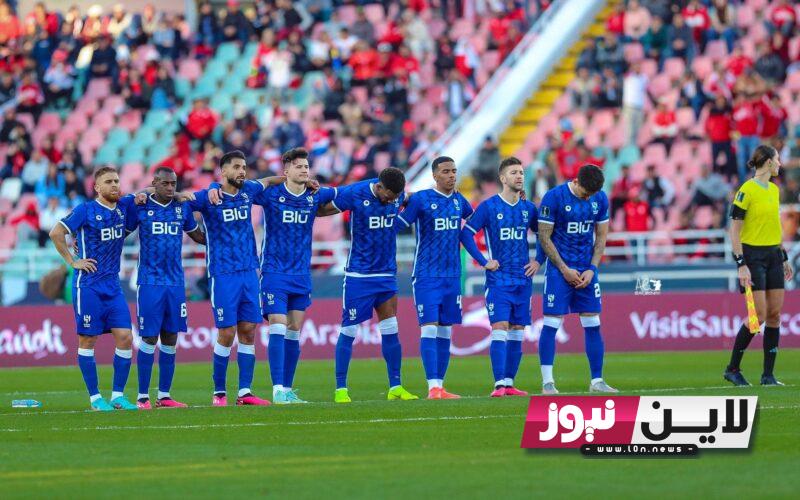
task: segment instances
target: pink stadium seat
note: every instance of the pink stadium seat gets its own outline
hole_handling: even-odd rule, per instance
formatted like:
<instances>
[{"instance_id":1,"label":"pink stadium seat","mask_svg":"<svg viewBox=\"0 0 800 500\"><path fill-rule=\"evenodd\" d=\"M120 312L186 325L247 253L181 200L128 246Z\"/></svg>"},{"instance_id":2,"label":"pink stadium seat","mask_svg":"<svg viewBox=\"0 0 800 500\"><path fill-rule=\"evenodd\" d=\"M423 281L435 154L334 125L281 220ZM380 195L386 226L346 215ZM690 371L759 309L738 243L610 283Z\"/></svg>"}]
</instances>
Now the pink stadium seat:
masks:
<instances>
[{"instance_id":1,"label":"pink stadium seat","mask_svg":"<svg viewBox=\"0 0 800 500\"><path fill-rule=\"evenodd\" d=\"M99 108L99 101L95 98L84 96L78 102L73 113L78 112L82 113L86 115L91 115L95 113Z\"/></svg>"},{"instance_id":2,"label":"pink stadium seat","mask_svg":"<svg viewBox=\"0 0 800 500\"><path fill-rule=\"evenodd\" d=\"M586 130L588 124L588 120L586 114L582 112L578 111L572 113L568 115L568 119L572 126L574 131L579 134Z\"/></svg>"},{"instance_id":3,"label":"pink stadium seat","mask_svg":"<svg viewBox=\"0 0 800 500\"><path fill-rule=\"evenodd\" d=\"M33 116L29 113L17 113L17 120L21 122L26 128L29 132L34 130L35 126L35 122Z\"/></svg>"},{"instance_id":4,"label":"pink stadium seat","mask_svg":"<svg viewBox=\"0 0 800 500\"><path fill-rule=\"evenodd\" d=\"M609 132L606 139L606 145L616 150L617 150L623 147L627 137L626 131L624 127L624 124L620 123Z\"/></svg>"},{"instance_id":5,"label":"pink stadium seat","mask_svg":"<svg viewBox=\"0 0 800 500\"><path fill-rule=\"evenodd\" d=\"M742 28L746 28L749 27L756 21L755 14L751 6L745 3L737 7L737 25Z\"/></svg>"},{"instance_id":6,"label":"pink stadium seat","mask_svg":"<svg viewBox=\"0 0 800 500\"><path fill-rule=\"evenodd\" d=\"M559 115L552 113L550 113L541 118L536 128L541 131L546 136L551 134L555 132L558 127L559 123Z\"/></svg>"},{"instance_id":7,"label":"pink stadium seat","mask_svg":"<svg viewBox=\"0 0 800 500\"><path fill-rule=\"evenodd\" d=\"M786 82L785 81L786 88L793 92L800 92L800 71L795 71L788 76Z\"/></svg>"},{"instance_id":8,"label":"pink stadium seat","mask_svg":"<svg viewBox=\"0 0 800 500\"><path fill-rule=\"evenodd\" d=\"M386 168L390 166L391 160L391 154L389 153L382 152L375 155L374 166L375 171L379 173Z\"/></svg>"},{"instance_id":9,"label":"pink stadium seat","mask_svg":"<svg viewBox=\"0 0 800 500\"><path fill-rule=\"evenodd\" d=\"M430 63L425 63L420 66L419 76L422 87L427 88L433 86L436 82L436 76L435 67Z\"/></svg>"},{"instance_id":10,"label":"pink stadium seat","mask_svg":"<svg viewBox=\"0 0 800 500\"><path fill-rule=\"evenodd\" d=\"M475 34L470 37L471 44L478 54L485 52L487 48L487 39L484 35L480 34Z\"/></svg>"},{"instance_id":11,"label":"pink stadium seat","mask_svg":"<svg viewBox=\"0 0 800 500\"><path fill-rule=\"evenodd\" d=\"M697 56L692 63L692 70L699 80L704 80L710 75L713 70L713 62L710 58L703 56Z\"/></svg>"},{"instance_id":12,"label":"pink stadium seat","mask_svg":"<svg viewBox=\"0 0 800 500\"><path fill-rule=\"evenodd\" d=\"M768 4L769 4L769 0L747 0L746 3L755 11L759 12L763 11Z\"/></svg>"},{"instance_id":13,"label":"pink stadium seat","mask_svg":"<svg viewBox=\"0 0 800 500\"><path fill-rule=\"evenodd\" d=\"M641 67L642 73L646 75L650 80L657 75L658 71L658 66L656 61L652 59L646 59L641 62Z\"/></svg>"},{"instance_id":14,"label":"pink stadium seat","mask_svg":"<svg viewBox=\"0 0 800 500\"><path fill-rule=\"evenodd\" d=\"M91 127L96 128L104 132L108 132L114 125L115 119L113 113L103 110L102 110L93 116Z\"/></svg>"},{"instance_id":15,"label":"pink stadium seat","mask_svg":"<svg viewBox=\"0 0 800 500\"><path fill-rule=\"evenodd\" d=\"M352 155L354 147L354 143L353 138L349 137L343 137L338 140L338 144L340 151L348 156Z\"/></svg>"},{"instance_id":16,"label":"pink stadium seat","mask_svg":"<svg viewBox=\"0 0 800 500\"><path fill-rule=\"evenodd\" d=\"M125 101L123 97L119 95L109 95L103 102L102 109L106 110L112 113L114 113L125 106Z\"/></svg>"},{"instance_id":17,"label":"pink stadium seat","mask_svg":"<svg viewBox=\"0 0 800 500\"><path fill-rule=\"evenodd\" d=\"M595 129L598 134L604 134L610 130L615 124L615 119L613 111L609 110L598 110L593 116L590 129Z\"/></svg>"},{"instance_id":18,"label":"pink stadium seat","mask_svg":"<svg viewBox=\"0 0 800 500\"><path fill-rule=\"evenodd\" d=\"M343 5L337 9L337 12L340 22L347 26L352 26L355 22L357 18L357 10L355 5Z\"/></svg>"},{"instance_id":19,"label":"pink stadium seat","mask_svg":"<svg viewBox=\"0 0 800 500\"><path fill-rule=\"evenodd\" d=\"M366 18L373 24L378 24L384 22L385 18L383 6L380 4L370 3L363 7Z\"/></svg>"},{"instance_id":20,"label":"pink stadium seat","mask_svg":"<svg viewBox=\"0 0 800 500\"><path fill-rule=\"evenodd\" d=\"M649 89L653 96L657 99L665 95L671 88L671 84L669 78L664 74L658 74L654 79L650 81Z\"/></svg>"},{"instance_id":21,"label":"pink stadium seat","mask_svg":"<svg viewBox=\"0 0 800 500\"><path fill-rule=\"evenodd\" d=\"M447 23L443 19L436 17L431 20L428 25L430 35L434 39L438 38L446 31L447 27Z\"/></svg>"},{"instance_id":22,"label":"pink stadium seat","mask_svg":"<svg viewBox=\"0 0 800 500\"><path fill-rule=\"evenodd\" d=\"M102 99L111 94L111 81L107 78L93 78L87 86L84 94L84 98L98 99Z\"/></svg>"},{"instance_id":23,"label":"pink stadium seat","mask_svg":"<svg viewBox=\"0 0 800 500\"><path fill-rule=\"evenodd\" d=\"M52 113L48 112L41 115L38 124L38 128L48 133L53 133L61 128L61 119L59 113Z\"/></svg>"},{"instance_id":24,"label":"pink stadium seat","mask_svg":"<svg viewBox=\"0 0 800 500\"><path fill-rule=\"evenodd\" d=\"M562 116L570 111L572 104L571 96L568 92L564 92L555 102L553 105L553 110L558 116Z\"/></svg>"},{"instance_id":25,"label":"pink stadium seat","mask_svg":"<svg viewBox=\"0 0 800 500\"><path fill-rule=\"evenodd\" d=\"M657 165L666 162L666 151L664 145L660 144L649 144L644 150L642 161L647 165Z\"/></svg>"},{"instance_id":26,"label":"pink stadium seat","mask_svg":"<svg viewBox=\"0 0 800 500\"><path fill-rule=\"evenodd\" d=\"M419 124L426 123L430 121L433 116L434 112L433 108L429 106L415 106L412 110L411 117L412 121Z\"/></svg>"},{"instance_id":27,"label":"pink stadium seat","mask_svg":"<svg viewBox=\"0 0 800 500\"><path fill-rule=\"evenodd\" d=\"M713 222L713 213L710 207L704 206L698 208L695 212L694 216L694 220L695 226L699 229L707 229L711 227Z\"/></svg>"},{"instance_id":28,"label":"pink stadium seat","mask_svg":"<svg viewBox=\"0 0 800 500\"><path fill-rule=\"evenodd\" d=\"M196 81L202 74L202 68L199 62L193 59L185 59L180 62L178 69L178 75L182 78L188 80L192 82Z\"/></svg>"},{"instance_id":29,"label":"pink stadium seat","mask_svg":"<svg viewBox=\"0 0 800 500\"><path fill-rule=\"evenodd\" d=\"M450 34L452 38L458 39L464 37L470 37L473 33L474 29L471 21L467 19L457 19L453 24L450 30Z\"/></svg>"},{"instance_id":30,"label":"pink stadium seat","mask_svg":"<svg viewBox=\"0 0 800 500\"><path fill-rule=\"evenodd\" d=\"M670 58L665 61L664 68L664 73L669 77L671 81L677 81L682 78L684 74L686 69L685 64L683 60L679 58Z\"/></svg>"},{"instance_id":31,"label":"pink stadium seat","mask_svg":"<svg viewBox=\"0 0 800 500\"><path fill-rule=\"evenodd\" d=\"M685 130L694 126L696 122L694 112L691 108L686 107L684 108L679 108L676 112L676 116L678 127Z\"/></svg>"},{"instance_id":32,"label":"pink stadium seat","mask_svg":"<svg viewBox=\"0 0 800 500\"><path fill-rule=\"evenodd\" d=\"M795 61L800 58L800 36L795 36L789 40L789 56L791 60Z\"/></svg>"},{"instance_id":33,"label":"pink stadium seat","mask_svg":"<svg viewBox=\"0 0 800 500\"><path fill-rule=\"evenodd\" d=\"M723 40L714 40L708 42L706 46L705 55L711 59L716 62L724 59L727 55L727 48Z\"/></svg>"},{"instance_id":34,"label":"pink stadium seat","mask_svg":"<svg viewBox=\"0 0 800 500\"><path fill-rule=\"evenodd\" d=\"M624 52L625 60L632 63L632 62L641 61L644 57L644 50L641 44L637 43L629 43L624 46Z\"/></svg>"},{"instance_id":35,"label":"pink stadium seat","mask_svg":"<svg viewBox=\"0 0 800 500\"><path fill-rule=\"evenodd\" d=\"M583 138L585 144L588 148L592 149L596 147L601 145L601 133L599 129L593 125L586 129Z\"/></svg>"},{"instance_id":36,"label":"pink stadium seat","mask_svg":"<svg viewBox=\"0 0 800 500\"><path fill-rule=\"evenodd\" d=\"M142 120L141 112L138 110L130 110L120 115L117 125L118 126L127 130L130 132L133 132L141 126Z\"/></svg>"},{"instance_id":37,"label":"pink stadium seat","mask_svg":"<svg viewBox=\"0 0 800 500\"><path fill-rule=\"evenodd\" d=\"M490 72L498 67L500 63L499 51L488 51L483 53L481 57L481 67L485 69Z\"/></svg>"},{"instance_id":38,"label":"pink stadium seat","mask_svg":"<svg viewBox=\"0 0 800 500\"><path fill-rule=\"evenodd\" d=\"M751 39L757 43L769 39L769 33L766 27L761 22L756 22L750 26L748 31L747 38Z\"/></svg>"},{"instance_id":39,"label":"pink stadium seat","mask_svg":"<svg viewBox=\"0 0 800 500\"><path fill-rule=\"evenodd\" d=\"M526 141L524 149L531 153L538 153L546 147L547 143L546 139L546 135L537 130L537 131L532 134L531 133Z\"/></svg>"}]
</instances>

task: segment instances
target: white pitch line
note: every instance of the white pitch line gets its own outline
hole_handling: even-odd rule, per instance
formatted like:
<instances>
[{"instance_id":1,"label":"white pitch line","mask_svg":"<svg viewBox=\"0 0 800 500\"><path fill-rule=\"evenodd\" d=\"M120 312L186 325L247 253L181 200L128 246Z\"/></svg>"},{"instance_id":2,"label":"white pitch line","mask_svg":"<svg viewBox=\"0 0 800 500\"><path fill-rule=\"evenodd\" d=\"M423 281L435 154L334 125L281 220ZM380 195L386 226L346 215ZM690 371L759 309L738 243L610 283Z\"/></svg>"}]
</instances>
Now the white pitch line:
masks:
<instances>
[{"instance_id":1,"label":"white pitch line","mask_svg":"<svg viewBox=\"0 0 800 500\"><path fill-rule=\"evenodd\" d=\"M724 386L683 387L673 388L658 388L644 389L622 390L618 395L624 395L630 393L673 392L678 391L701 390L714 390L729 389L737 391L742 389L729 385ZM21 411L17 412L0 413L0 417L13 416L67 414L94 413L92 410L88 409L84 410ZM575 392L560 392L559 395L574 395L597 394L586 391L579 391ZM326 401L317 401L308 403L315 406L326 405L337 405L337 403ZM385 399L367 399L355 401L354 404L380 402ZM470 396L462 396L461 399L487 399L489 396L483 396L474 395ZM211 408L213 405L190 405L189 408ZM782 387L797 387L797 384L788 384ZM26 393L29 395L44 394L45 393ZM83 392L81 391L63 391L66 392ZM536 396L539 394L531 394L531 396ZM167 409L158 411L169 411ZM750 386L754 388L759 386Z\"/></svg>"},{"instance_id":2,"label":"white pitch line","mask_svg":"<svg viewBox=\"0 0 800 500\"><path fill-rule=\"evenodd\" d=\"M478 420L508 418L524 418L524 414L514 414L512 415L487 415L465 416L420 417L406 418L386 418L363 420L308 421L272 422L256 422L225 424L207 424L156 426L146 426L147 429L176 430L181 429L206 429L217 428L250 427L292 426L325 425L357 424L437 421L464 420ZM97 426L93 427L71 428L53 427L48 430L52 431L95 431L118 430L141 430L143 426ZM20 429L7 428L0 428L0 432L24 432Z\"/></svg>"}]
</instances>

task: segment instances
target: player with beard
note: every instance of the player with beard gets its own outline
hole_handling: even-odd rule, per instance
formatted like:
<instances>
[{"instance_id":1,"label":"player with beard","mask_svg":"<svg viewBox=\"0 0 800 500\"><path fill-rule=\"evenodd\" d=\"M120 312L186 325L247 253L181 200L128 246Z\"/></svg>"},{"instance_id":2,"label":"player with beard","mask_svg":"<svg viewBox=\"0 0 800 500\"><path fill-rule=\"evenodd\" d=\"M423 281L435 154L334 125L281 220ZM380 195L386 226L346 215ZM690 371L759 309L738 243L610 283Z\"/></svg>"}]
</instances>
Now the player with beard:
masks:
<instances>
[{"instance_id":1,"label":"player with beard","mask_svg":"<svg viewBox=\"0 0 800 500\"><path fill-rule=\"evenodd\" d=\"M91 408L98 411L137 410L137 406L128 401L123 394L130 370L132 354L132 334L130 313L119 280L120 262L123 245L127 232L127 211L133 197L120 198L120 180L115 168L101 166L94 174L97 199L80 204L66 217L50 231L50 237L63 260L76 271L73 278L73 305L79 339L78 364L90 397ZM107 402L100 394L94 351L95 344L100 335L111 332L116 346L113 362L114 371L111 401ZM67 234L71 234L77 242L77 257L73 255L66 241Z\"/></svg>"}]
</instances>

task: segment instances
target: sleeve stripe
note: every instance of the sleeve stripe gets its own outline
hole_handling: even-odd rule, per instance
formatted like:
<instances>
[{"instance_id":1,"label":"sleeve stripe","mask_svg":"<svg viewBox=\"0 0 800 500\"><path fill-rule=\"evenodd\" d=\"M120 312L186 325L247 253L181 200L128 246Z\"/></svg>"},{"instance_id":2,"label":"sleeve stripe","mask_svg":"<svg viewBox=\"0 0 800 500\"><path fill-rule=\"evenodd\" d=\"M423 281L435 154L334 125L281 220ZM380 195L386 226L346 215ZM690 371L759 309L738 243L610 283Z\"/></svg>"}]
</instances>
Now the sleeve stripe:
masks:
<instances>
[{"instance_id":1,"label":"sleeve stripe","mask_svg":"<svg viewBox=\"0 0 800 500\"><path fill-rule=\"evenodd\" d=\"M554 225L554 221L551 221L540 219L538 221L539 224L545 223L543 224L547 224Z\"/></svg>"},{"instance_id":2,"label":"sleeve stripe","mask_svg":"<svg viewBox=\"0 0 800 500\"><path fill-rule=\"evenodd\" d=\"M398 219L406 225L406 227L410 227L411 225L401 216L403 215L398 215Z\"/></svg>"},{"instance_id":3,"label":"sleeve stripe","mask_svg":"<svg viewBox=\"0 0 800 500\"><path fill-rule=\"evenodd\" d=\"M596 224L600 224L607 223L609 222L609 219L604 219L596 222L598 223Z\"/></svg>"},{"instance_id":4,"label":"sleeve stripe","mask_svg":"<svg viewBox=\"0 0 800 500\"><path fill-rule=\"evenodd\" d=\"M193 232L199 229L199 224L196 223L194 227L186 232L189 233Z\"/></svg>"},{"instance_id":5,"label":"sleeve stripe","mask_svg":"<svg viewBox=\"0 0 800 500\"><path fill-rule=\"evenodd\" d=\"M73 234L72 230L69 227L63 220L59 220L58 222L66 228L69 234Z\"/></svg>"},{"instance_id":6,"label":"sleeve stripe","mask_svg":"<svg viewBox=\"0 0 800 500\"><path fill-rule=\"evenodd\" d=\"M331 204L332 204L334 208L340 212L342 212L342 210L335 204L335 200L331 200Z\"/></svg>"},{"instance_id":7,"label":"sleeve stripe","mask_svg":"<svg viewBox=\"0 0 800 500\"><path fill-rule=\"evenodd\" d=\"M468 224L465 224L464 227L468 229L474 233L475 234L477 234L478 231L472 227Z\"/></svg>"}]
</instances>

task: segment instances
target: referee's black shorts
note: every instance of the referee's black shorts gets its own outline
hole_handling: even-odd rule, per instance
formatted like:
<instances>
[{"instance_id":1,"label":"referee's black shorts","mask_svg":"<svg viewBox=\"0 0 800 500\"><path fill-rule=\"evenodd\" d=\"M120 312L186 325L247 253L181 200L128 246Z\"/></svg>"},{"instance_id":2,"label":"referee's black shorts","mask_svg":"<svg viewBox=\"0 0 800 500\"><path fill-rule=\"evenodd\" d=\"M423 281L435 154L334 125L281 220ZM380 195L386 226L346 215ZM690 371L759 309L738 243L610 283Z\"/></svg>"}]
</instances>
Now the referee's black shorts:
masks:
<instances>
[{"instance_id":1,"label":"referee's black shorts","mask_svg":"<svg viewBox=\"0 0 800 500\"><path fill-rule=\"evenodd\" d=\"M784 289L784 285L783 254L780 246L754 246L743 244L743 254L745 262L751 273L752 285L752 290L759 290Z\"/></svg>"}]
</instances>

